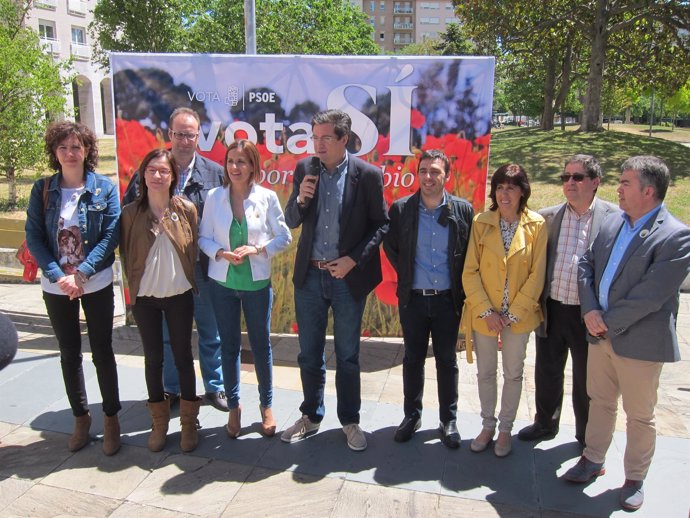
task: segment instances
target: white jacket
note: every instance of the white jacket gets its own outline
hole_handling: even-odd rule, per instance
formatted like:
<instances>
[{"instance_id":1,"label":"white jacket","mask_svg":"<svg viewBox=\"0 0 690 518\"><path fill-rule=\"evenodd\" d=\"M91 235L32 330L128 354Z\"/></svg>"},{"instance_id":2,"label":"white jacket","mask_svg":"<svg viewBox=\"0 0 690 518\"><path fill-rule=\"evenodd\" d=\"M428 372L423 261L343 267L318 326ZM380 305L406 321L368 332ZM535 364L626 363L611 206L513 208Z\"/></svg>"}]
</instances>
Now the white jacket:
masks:
<instances>
[{"instance_id":1,"label":"white jacket","mask_svg":"<svg viewBox=\"0 0 690 518\"><path fill-rule=\"evenodd\" d=\"M265 247L265 254L253 255L248 256L254 281L269 279L271 275L271 257L286 248L292 241L291 233L285 222L283 211L276 193L254 183L247 199L243 203L248 234L248 245L257 245ZM230 227L233 220L233 215L229 197L229 187L217 187L208 192L199 232L199 245L202 251L210 257L208 274L210 278L222 282L226 280L230 262L223 258L216 260L216 255L219 250L231 250L230 241Z\"/></svg>"}]
</instances>

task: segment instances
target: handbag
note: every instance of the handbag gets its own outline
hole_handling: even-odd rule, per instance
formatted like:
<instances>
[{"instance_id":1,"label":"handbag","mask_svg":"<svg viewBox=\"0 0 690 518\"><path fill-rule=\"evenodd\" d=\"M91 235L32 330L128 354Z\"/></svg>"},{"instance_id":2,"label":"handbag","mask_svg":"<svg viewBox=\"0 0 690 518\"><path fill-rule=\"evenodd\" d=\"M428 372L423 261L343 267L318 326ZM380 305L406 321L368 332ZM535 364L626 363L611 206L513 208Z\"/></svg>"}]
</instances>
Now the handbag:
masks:
<instances>
[{"instance_id":1,"label":"handbag","mask_svg":"<svg viewBox=\"0 0 690 518\"><path fill-rule=\"evenodd\" d=\"M31 253L28 247L26 239L25 239L18 248L16 255L17 260L24 266L24 269L22 277L25 282L34 282L37 276L38 268L38 264L35 258ZM43 183L43 189L42 193L43 203L43 212L45 213L47 206L50 178L46 178Z\"/></svg>"}]
</instances>

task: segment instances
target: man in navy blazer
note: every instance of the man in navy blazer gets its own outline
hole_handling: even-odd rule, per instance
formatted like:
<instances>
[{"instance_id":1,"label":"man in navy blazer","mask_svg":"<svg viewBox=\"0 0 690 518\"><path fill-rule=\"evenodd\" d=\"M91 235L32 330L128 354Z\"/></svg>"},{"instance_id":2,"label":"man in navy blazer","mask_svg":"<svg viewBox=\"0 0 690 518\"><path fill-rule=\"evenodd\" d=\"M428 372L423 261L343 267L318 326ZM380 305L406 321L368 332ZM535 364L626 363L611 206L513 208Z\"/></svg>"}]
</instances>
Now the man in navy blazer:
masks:
<instances>
[{"instance_id":1,"label":"man in navy blazer","mask_svg":"<svg viewBox=\"0 0 690 518\"><path fill-rule=\"evenodd\" d=\"M671 179L669 171L663 160L650 156L636 156L623 163L618 191L620 208L624 211L622 219L612 217L606 221L593 244L580 261L578 280L582 313L589 335L588 371L587 388L591 401L583 455L576 465L564 474L567 481L582 483L604 473L604 462L615 428L618 399L621 395L627 419L626 432L627 440L624 457L625 481L620 494L620 505L627 510L636 510L643 504L644 496L642 486L653 457L656 436L654 417L660 373L664 362L674 362L680 360L676 332L676 320L679 304L679 288L687 274L690 263L690 229L671 215L662 203Z\"/></svg>"},{"instance_id":2,"label":"man in navy blazer","mask_svg":"<svg viewBox=\"0 0 690 518\"><path fill-rule=\"evenodd\" d=\"M578 260L595 239L603 222L609 215L621 212L615 205L600 199L596 195L602 176L602 170L598 161L592 155L578 154L567 158L561 178L566 202L539 211L546 221L548 232L547 265L545 285L541 299L544 321L536 330L535 395L536 413L534 423L520 430L518 438L527 441L550 438L558 434L564 393L564 372L569 350L572 361L572 401L575 418L575 438L584 446L589 406L586 385L588 343L586 337L586 328L581 318L577 284Z\"/></svg>"},{"instance_id":3,"label":"man in navy blazer","mask_svg":"<svg viewBox=\"0 0 690 518\"><path fill-rule=\"evenodd\" d=\"M359 355L361 322L367 296L382 279L379 246L388 226L387 210L383 194L383 181L381 171L347 152L346 148L351 130L351 117L339 110L327 110L316 114L312 119L312 137L316 156L299 161L294 172L293 189L285 210L286 223L291 228L302 227L294 267L295 306L300 346L298 359L303 389L304 400L300 407L302 418L282 433L281 440L290 443L303 439L317 432L325 412L324 393L326 370L324 351L329 307L333 312L333 328L336 362L337 413L350 448L355 451L366 450L366 439L359 425L361 400Z\"/></svg>"}]
</instances>

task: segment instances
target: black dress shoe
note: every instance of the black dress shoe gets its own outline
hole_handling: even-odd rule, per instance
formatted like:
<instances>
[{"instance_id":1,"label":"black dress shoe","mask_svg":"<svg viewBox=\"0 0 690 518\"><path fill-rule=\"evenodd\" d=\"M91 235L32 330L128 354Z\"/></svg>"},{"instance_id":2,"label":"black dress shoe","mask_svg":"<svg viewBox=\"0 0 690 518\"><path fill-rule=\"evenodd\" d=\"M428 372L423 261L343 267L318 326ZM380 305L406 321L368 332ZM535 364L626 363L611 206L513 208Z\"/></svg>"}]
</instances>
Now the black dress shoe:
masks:
<instances>
[{"instance_id":1,"label":"black dress shoe","mask_svg":"<svg viewBox=\"0 0 690 518\"><path fill-rule=\"evenodd\" d=\"M211 406L220 411L229 412L229 409L227 403L226 394L223 390L218 392L208 393L205 394L205 397Z\"/></svg>"},{"instance_id":2,"label":"black dress shoe","mask_svg":"<svg viewBox=\"0 0 690 518\"><path fill-rule=\"evenodd\" d=\"M460 442L461 440L459 432L457 428L456 421L452 420L446 424L440 424L439 429L441 436L441 440L443 444L447 447L451 449L456 449L460 447Z\"/></svg>"},{"instance_id":3,"label":"black dress shoe","mask_svg":"<svg viewBox=\"0 0 690 518\"><path fill-rule=\"evenodd\" d=\"M421 426L421 419L418 417L415 418L411 417L405 417L397 429L395 433L394 440L397 442L406 442L410 440L413 435Z\"/></svg>"},{"instance_id":4,"label":"black dress shoe","mask_svg":"<svg viewBox=\"0 0 690 518\"><path fill-rule=\"evenodd\" d=\"M545 427L540 423L535 421L534 423L520 430L518 434L518 438L523 441L532 441L545 438L552 438L556 436L559 430L557 426L549 428Z\"/></svg>"}]
</instances>

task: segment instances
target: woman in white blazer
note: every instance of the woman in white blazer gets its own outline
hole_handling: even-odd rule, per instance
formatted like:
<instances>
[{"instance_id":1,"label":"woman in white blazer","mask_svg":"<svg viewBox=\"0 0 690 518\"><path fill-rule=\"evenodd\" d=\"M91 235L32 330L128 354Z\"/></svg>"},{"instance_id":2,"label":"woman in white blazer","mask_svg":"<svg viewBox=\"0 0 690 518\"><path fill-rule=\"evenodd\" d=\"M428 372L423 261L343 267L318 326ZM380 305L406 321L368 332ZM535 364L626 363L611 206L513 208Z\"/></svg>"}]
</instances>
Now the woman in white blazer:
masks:
<instances>
[{"instance_id":1,"label":"woman in white blazer","mask_svg":"<svg viewBox=\"0 0 690 518\"><path fill-rule=\"evenodd\" d=\"M256 146L248 140L236 140L228 148L225 156L224 185L210 191L207 197L201 224L199 243L201 250L210 257L208 276L217 282L211 284L211 295L221 340L221 359L230 417L225 431L232 438L237 438L241 431L241 408L239 401L240 358L241 342L240 311L244 313L250 345L253 353L259 391L262 432L265 436L274 436L276 425L272 413L272 354L270 340L270 328L272 303L271 270L271 258L289 245L292 238L277 196L273 191L256 184L255 180L260 173L260 158Z\"/></svg>"}]
</instances>

